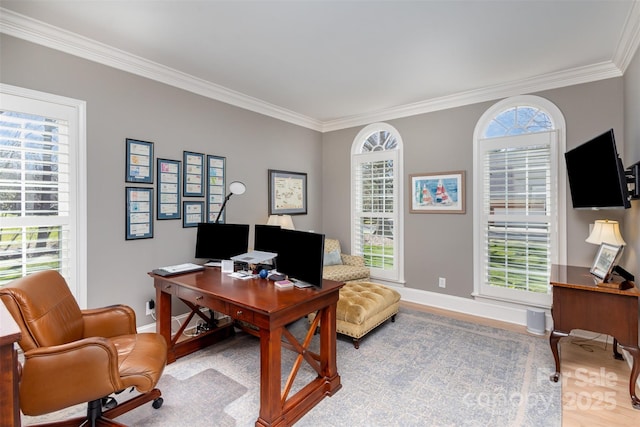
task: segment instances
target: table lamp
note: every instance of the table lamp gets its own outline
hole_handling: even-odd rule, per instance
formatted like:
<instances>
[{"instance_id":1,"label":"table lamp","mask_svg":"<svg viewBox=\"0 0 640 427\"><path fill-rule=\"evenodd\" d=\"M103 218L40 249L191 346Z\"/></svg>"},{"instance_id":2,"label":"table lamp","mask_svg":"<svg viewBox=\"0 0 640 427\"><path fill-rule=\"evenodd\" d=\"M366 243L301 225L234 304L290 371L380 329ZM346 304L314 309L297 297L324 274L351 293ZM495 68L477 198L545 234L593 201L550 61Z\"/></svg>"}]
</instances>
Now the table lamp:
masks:
<instances>
[{"instance_id":1,"label":"table lamp","mask_svg":"<svg viewBox=\"0 0 640 427\"><path fill-rule=\"evenodd\" d=\"M625 246L626 244L621 234L618 221L610 220L596 220L592 230L586 241L586 242L598 245L605 243L617 246ZM627 281L632 281L635 279L633 275L617 264L616 266L612 269Z\"/></svg>"},{"instance_id":2,"label":"table lamp","mask_svg":"<svg viewBox=\"0 0 640 427\"><path fill-rule=\"evenodd\" d=\"M216 218L215 223L219 223L220 218L225 208L228 201L232 195L236 194L240 195L245 193L246 189L245 184L239 181L234 181L229 184L229 194L225 198L221 208Z\"/></svg>"},{"instance_id":3,"label":"table lamp","mask_svg":"<svg viewBox=\"0 0 640 427\"><path fill-rule=\"evenodd\" d=\"M286 229L295 230L294 224L293 224L291 215L270 215L268 219L267 225L279 225L281 228Z\"/></svg>"},{"instance_id":4,"label":"table lamp","mask_svg":"<svg viewBox=\"0 0 640 427\"><path fill-rule=\"evenodd\" d=\"M596 220L592 230L586 241L586 242L598 245L606 243L618 246L624 246L626 244L621 235L618 221L606 220Z\"/></svg>"}]
</instances>

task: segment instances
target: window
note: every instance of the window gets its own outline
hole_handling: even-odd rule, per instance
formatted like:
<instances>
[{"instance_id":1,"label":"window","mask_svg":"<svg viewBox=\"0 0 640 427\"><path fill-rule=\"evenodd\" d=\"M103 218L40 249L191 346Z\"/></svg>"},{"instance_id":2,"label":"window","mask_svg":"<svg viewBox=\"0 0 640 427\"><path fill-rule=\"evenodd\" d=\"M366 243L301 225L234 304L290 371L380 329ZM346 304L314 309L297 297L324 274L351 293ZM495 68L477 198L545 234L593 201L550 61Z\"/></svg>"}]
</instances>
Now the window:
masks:
<instances>
[{"instance_id":1,"label":"window","mask_svg":"<svg viewBox=\"0 0 640 427\"><path fill-rule=\"evenodd\" d=\"M64 276L80 305L86 307L86 289L78 287L86 284L86 227L84 155L84 102L45 94L1 84L0 130L0 286L12 280L40 270L55 269Z\"/></svg>"},{"instance_id":2,"label":"window","mask_svg":"<svg viewBox=\"0 0 640 427\"><path fill-rule=\"evenodd\" d=\"M351 252L364 256L366 265L370 267L372 277L399 283L403 282L403 256L399 238L402 234L401 214L402 198L402 158L401 154L402 142L398 132L391 126L380 123L367 126L357 135L352 146L352 229Z\"/></svg>"},{"instance_id":3,"label":"window","mask_svg":"<svg viewBox=\"0 0 640 427\"><path fill-rule=\"evenodd\" d=\"M497 104L485 113L477 125L474 138L474 158L475 172L474 233L475 295L549 308L551 302L549 280L551 264L564 261L564 201L564 180L559 172L563 165L559 160L564 150L564 121L558 109L547 100L530 95L508 99Z\"/></svg>"}]
</instances>

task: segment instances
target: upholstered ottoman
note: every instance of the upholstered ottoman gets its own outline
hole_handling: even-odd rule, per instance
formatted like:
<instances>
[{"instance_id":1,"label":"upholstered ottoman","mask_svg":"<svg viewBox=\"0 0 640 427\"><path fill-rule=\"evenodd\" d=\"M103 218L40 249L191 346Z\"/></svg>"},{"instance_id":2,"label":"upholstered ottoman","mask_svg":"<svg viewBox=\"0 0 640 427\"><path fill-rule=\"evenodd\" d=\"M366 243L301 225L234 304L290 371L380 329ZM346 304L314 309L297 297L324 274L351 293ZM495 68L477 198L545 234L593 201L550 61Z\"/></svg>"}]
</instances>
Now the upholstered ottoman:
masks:
<instances>
[{"instance_id":1,"label":"upholstered ottoman","mask_svg":"<svg viewBox=\"0 0 640 427\"><path fill-rule=\"evenodd\" d=\"M370 331L391 317L393 323L399 310L400 294L395 290L379 284L367 282L358 282L356 283L348 283L339 290L339 299L337 305L336 328L338 333L352 337L355 349L359 348L360 339ZM312 314L308 318L312 320L316 315Z\"/></svg>"}]
</instances>

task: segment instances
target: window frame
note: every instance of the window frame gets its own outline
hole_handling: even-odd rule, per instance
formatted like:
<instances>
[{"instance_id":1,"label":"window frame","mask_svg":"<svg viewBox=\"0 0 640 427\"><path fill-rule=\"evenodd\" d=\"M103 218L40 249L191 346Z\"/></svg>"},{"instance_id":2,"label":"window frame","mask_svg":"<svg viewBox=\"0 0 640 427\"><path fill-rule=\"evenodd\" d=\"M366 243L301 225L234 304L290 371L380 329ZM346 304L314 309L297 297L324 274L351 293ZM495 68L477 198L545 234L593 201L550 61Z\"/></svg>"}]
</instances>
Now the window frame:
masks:
<instances>
[{"instance_id":1,"label":"window frame","mask_svg":"<svg viewBox=\"0 0 640 427\"><path fill-rule=\"evenodd\" d=\"M512 108L520 106L529 106L538 108L545 112L553 123L552 129L556 136L555 147L551 147L551 184L555 195L552 202L556 208L552 209L551 228L551 264L566 264L566 168L561 156L566 150L566 126L564 116L556 105L544 98L532 95L521 95L502 100L487 109L478 121L474 130L473 141L474 188L473 229L474 288L472 296L478 299L484 298L498 300L521 305L549 308L551 304L551 293L546 294L541 298L521 298L528 296L522 291L503 289L511 292L487 292L485 288L489 286L484 280L485 267L489 259L485 255L486 249L483 234L485 226L483 212L482 190L481 186L484 178L484 167L481 155L480 141L485 140L484 133L492 120L500 114Z\"/></svg>"},{"instance_id":2,"label":"window frame","mask_svg":"<svg viewBox=\"0 0 640 427\"><path fill-rule=\"evenodd\" d=\"M359 245L360 239L355 225L359 214L357 210L357 168L359 164L369 161L394 160L393 180L394 184L393 213L385 216L393 220L393 231L394 269L388 270L370 267L371 277L396 285L404 285L404 250L403 246L404 214L403 143L399 132L391 125L384 123L374 123L362 128L353 141L351 151L351 194L350 198L351 204L350 228L351 232L351 253L362 256L362 249ZM362 152L362 147L372 133L384 131L391 133L396 141L396 148L389 150Z\"/></svg>"},{"instance_id":3,"label":"window frame","mask_svg":"<svg viewBox=\"0 0 640 427\"><path fill-rule=\"evenodd\" d=\"M2 109L17 111L64 119L68 122L69 132L69 180L70 202L69 222L71 229L69 265L68 270L69 274L65 278L81 309L87 307L87 165L86 120L86 102L84 101L0 83L0 93L2 97ZM37 225L37 217L28 217L26 224L30 226Z\"/></svg>"}]
</instances>

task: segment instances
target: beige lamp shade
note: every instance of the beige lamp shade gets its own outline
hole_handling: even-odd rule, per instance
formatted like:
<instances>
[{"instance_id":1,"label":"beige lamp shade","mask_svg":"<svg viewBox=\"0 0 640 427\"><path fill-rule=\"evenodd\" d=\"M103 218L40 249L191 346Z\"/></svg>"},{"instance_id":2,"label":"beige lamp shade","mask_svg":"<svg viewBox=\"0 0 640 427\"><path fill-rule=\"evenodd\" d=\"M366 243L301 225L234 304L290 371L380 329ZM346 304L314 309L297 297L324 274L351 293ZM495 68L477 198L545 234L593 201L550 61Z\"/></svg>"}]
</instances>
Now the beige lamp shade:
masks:
<instances>
[{"instance_id":1,"label":"beige lamp shade","mask_svg":"<svg viewBox=\"0 0 640 427\"><path fill-rule=\"evenodd\" d=\"M596 220L592 230L589 236L586 240L586 242L598 245L602 243L606 243L618 246L622 246L626 244L621 235L618 221L608 220Z\"/></svg>"},{"instance_id":2,"label":"beige lamp shade","mask_svg":"<svg viewBox=\"0 0 640 427\"><path fill-rule=\"evenodd\" d=\"M295 228L290 215L270 215L268 219L267 225L279 225L281 228L286 229L294 230Z\"/></svg>"}]
</instances>

